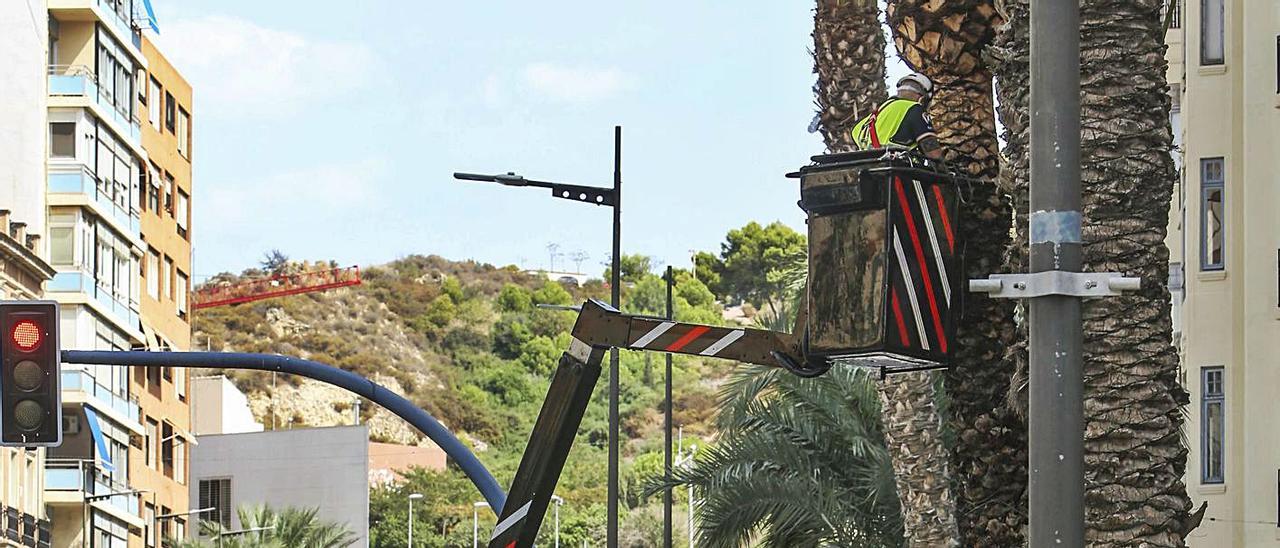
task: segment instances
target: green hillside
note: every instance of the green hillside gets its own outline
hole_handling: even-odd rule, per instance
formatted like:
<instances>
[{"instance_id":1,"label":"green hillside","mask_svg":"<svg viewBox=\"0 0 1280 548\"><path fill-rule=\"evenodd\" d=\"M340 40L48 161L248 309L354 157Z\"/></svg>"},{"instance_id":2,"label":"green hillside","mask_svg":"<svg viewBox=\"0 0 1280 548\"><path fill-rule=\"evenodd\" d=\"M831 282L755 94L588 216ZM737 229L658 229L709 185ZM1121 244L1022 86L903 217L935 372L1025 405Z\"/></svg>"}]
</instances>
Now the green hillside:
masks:
<instances>
[{"instance_id":1,"label":"green hillside","mask_svg":"<svg viewBox=\"0 0 1280 548\"><path fill-rule=\"evenodd\" d=\"M561 351L566 348L575 313L536 308L536 304L575 304L590 298L608 299L608 287L594 279L580 288L555 282L508 267L451 261L435 256L412 256L363 270L364 283L356 287L200 310L195 319L196 344L218 350L288 354L324 362L366 375L402 393L441 420L472 446L504 485L509 484ZM663 356L623 351L621 363L621 410L627 506L640 506L637 468L661 466ZM603 522L607 432L607 376L603 374L557 492L566 499L561 529L579 522L580 537L594 538ZM234 372L230 376L248 394L259 421L279 427L329 425L351 421L351 396L302 379L251 372ZM687 437L712 437L716 385L732 363L676 356L674 423L683 426ZM625 311L660 315L665 309L665 282L650 270L646 257L628 257L623 266ZM681 320L720 324L722 311L713 294L687 271L677 271L676 314ZM456 525L449 544L469 536L470 500L479 498L458 473L422 481L453 483L460 501L442 500L427 510ZM376 439L414 443L412 431L380 410L365 405L362 413ZM378 537L379 497L375 495L372 509L375 545L396 545L395 539ZM238 276L223 275L207 283L233 282L267 274L253 269ZM288 263L274 265L285 270L328 268L329 263ZM389 509L402 511L398 502Z\"/></svg>"}]
</instances>

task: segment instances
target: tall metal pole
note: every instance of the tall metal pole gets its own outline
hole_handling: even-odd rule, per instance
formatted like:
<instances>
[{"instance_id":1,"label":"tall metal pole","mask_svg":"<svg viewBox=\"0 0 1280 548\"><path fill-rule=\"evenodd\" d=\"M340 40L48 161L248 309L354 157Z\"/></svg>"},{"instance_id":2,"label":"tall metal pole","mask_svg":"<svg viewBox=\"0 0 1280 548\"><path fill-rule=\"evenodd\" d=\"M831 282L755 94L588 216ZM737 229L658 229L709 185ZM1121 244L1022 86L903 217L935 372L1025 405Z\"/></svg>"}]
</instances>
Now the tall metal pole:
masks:
<instances>
[{"instance_id":1,"label":"tall metal pole","mask_svg":"<svg viewBox=\"0 0 1280 548\"><path fill-rule=\"evenodd\" d=\"M413 498L409 497L408 526L408 548L413 548Z\"/></svg>"},{"instance_id":2,"label":"tall metal pole","mask_svg":"<svg viewBox=\"0 0 1280 548\"><path fill-rule=\"evenodd\" d=\"M619 500L619 448L620 444L619 399L619 350L614 346L610 351L609 390L609 428L607 506L607 546L618 546ZM621 280L620 275L621 201L621 126L615 126L614 153L614 171L613 186L615 201L613 208L613 227L611 281L611 305L616 309L620 309L620 292Z\"/></svg>"},{"instance_id":3,"label":"tall metal pole","mask_svg":"<svg viewBox=\"0 0 1280 548\"><path fill-rule=\"evenodd\" d=\"M1031 0L1031 96L1030 269L1032 273L1055 270L1074 272L1081 271L1080 110L1080 17L1078 0ZM1030 546L1077 548L1084 547L1082 324L1080 299L1074 296L1052 295L1030 299L1029 462L1029 518Z\"/></svg>"},{"instance_id":4,"label":"tall metal pole","mask_svg":"<svg viewBox=\"0 0 1280 548\"><path fill-rule=\"evenodd\" d=\"M664 459L664 478L669 482L672 474L672 434L673 392L672 388L673 380L672 354L667 353L665 357L665 374ZM673 544L672 532L673 528L672 514L673 494L672 488L668 486L664 491L663 498L663 548L672 548ZM666 316L669 320L674 318L673 305L673 288L674 284L672 267L668 265L665 276L667 285Z\"/></svg>"}]
</instances>

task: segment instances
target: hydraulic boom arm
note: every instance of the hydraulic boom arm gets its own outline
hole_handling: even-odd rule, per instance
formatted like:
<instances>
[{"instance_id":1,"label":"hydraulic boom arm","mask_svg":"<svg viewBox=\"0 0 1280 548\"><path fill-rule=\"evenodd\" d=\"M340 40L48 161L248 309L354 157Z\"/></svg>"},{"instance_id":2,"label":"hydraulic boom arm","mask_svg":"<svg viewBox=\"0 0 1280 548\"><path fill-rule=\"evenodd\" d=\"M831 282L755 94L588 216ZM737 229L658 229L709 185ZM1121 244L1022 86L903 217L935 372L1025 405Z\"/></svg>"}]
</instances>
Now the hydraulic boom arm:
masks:
<instances>
[{"instance_id":1,"label":"hydraulic boom arm","mask_svg":"<svg viewBox=\"0 0 1280 548\"><path fill-rule=\"evenodd\" d=\"M624 314L601 302L592 300L585 303L573 328L570 348L562 355L497 525L488 546L492 548L528 548L532 547L599 375L604 354L610 347L668 352L721 358L804 371L795 364L803 363L799 338L790 334L754 329L688 324L657 318Z\"/></svg>"}]
</instances>

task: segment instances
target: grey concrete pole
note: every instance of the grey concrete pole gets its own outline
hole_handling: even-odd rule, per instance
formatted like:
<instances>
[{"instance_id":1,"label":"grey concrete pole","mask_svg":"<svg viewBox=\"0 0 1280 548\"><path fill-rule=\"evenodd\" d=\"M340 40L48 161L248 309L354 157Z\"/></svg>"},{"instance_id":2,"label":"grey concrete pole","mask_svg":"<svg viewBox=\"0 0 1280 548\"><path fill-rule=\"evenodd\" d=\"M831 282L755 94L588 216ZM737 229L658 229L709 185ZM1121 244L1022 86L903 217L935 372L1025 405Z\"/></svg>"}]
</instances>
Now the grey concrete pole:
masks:
<instances>
[{"instance_id":1,"label":"grey concrete pole","mask_svg":"<svg viewBox=\"0 0 1280 548\"><path fill-rule=\"evenodd\" d=\"M1057 270L1075 272L1081 271L1080 108L1080 17L1078 0L1031 0L1031 96L1030 272ZM1084 544L1082 325L1080 298L1074 296L1052 295L1029 300L1030 355L1029 404L1029 517L1030 547L1082 548Z\"/></svg>"}]
</instances>

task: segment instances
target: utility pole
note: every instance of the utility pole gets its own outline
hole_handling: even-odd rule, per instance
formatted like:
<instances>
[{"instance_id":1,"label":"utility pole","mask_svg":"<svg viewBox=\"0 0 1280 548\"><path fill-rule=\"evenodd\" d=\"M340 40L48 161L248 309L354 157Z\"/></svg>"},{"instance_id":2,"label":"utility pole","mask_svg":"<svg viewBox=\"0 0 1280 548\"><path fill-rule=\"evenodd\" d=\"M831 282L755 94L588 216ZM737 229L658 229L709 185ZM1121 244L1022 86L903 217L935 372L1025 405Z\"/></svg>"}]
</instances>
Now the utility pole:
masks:
<instances>
[{"instance_id":1,"label":"utility pole","mask_svg":"<svg viewBox=\"0 0 1280 548\"><path fill-rule=\"evenodd\" d=\"M665 356L665 391L664 436L664 479L669 482L672 476L672 445L673 381L672 377L673 371L672 354L668 353ZM663 548L673 548L672 519L673 489L669 486L664 490L663 499ZM665 278L666 282L666 316L668 320L673 319L673 270L671 266L667 266Z\"/></svg>"},{"instance_id":2,"label":"utility pole","mask_svg":"<svg viewBox=\"0 0 1280 548\"><path fill-rule=\"evenodd\" d=\"M607 507L607 546L613 547L618 546L619 505L619 441L620 431L619 408L619 351L617 347L610 347L609 389L609 429ZM621 126L615 126L613 193L616 199L613 209L613 226L611 288L611 306L615 309L620 309L620 275L621 253L620 239L621 207Z\"/></svg>"},{"instance_id":3,"label":"utility pole","mask_svg":"<svg viewBox=\"0 0 1280 548\"><path fill-rule=\"evenodd\" d=\"M1080 17L1078 0L1032 0L1030 13L1031 101L1030 273L1053 271L1081 272L1082 260L1080 161ZM1082 325L1080 296L1052 294L1030 299L1029 314L1030 355L1029 402L1029 546L1084 547L1084 523Z\"/></svg>"}]
</instances>

